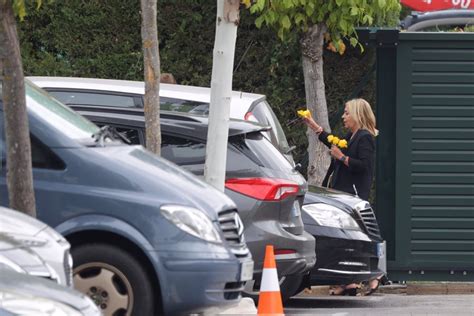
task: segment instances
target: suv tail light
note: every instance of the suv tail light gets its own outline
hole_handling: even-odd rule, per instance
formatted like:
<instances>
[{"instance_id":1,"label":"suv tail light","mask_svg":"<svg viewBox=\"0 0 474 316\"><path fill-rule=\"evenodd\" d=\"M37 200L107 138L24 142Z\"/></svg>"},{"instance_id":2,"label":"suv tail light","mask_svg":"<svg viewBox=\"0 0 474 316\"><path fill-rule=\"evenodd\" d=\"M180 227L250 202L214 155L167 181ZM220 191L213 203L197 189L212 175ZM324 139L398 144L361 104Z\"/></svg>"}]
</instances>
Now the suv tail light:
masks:
<instances>
[{"instance_id":1,"label":"suv tail light","mask_svg":"<svg viewBox=\"0 0 474 316\"><path fill-rule=\"evenodd\" d=\"M251 197L259 200L272 201L279 201L291 195L298 195L299 187L297 183L288 180L269 178L236 178L234 179L228 179L225 184L226 188L231 190Z\"/></svg>"}]
</instances>

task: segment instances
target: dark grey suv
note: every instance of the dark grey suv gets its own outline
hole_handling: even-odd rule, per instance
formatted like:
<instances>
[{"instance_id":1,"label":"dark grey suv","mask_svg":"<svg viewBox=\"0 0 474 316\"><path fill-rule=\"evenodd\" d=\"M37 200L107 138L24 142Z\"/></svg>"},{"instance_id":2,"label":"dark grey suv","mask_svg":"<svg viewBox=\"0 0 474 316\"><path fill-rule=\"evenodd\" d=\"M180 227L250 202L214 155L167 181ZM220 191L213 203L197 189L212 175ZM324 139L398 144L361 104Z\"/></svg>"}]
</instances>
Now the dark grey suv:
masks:
<instances>
[{"instance_id":1,"label":"dark grey suv","mask_svg":"<svg viewBox=\"0 0 474 316\"><path fill-rule=\"evenodd\" d=\"M226 194L236 203L244 224L246 241L255 262L254 273L254 282L247 282L246 292L250 295L257 295L259 290L264 256L265 244L274 245L282 295L284 299L296 294L303 279L315 264L315 239L304 230L301 214L301 207L307 187L305 180L262 134L266 127L245 121L231 120L229 128L229 141L227 157L226 182ZM162 156L197 175L203 175L205 158L208 119L204 117L170 113L162 115L161 123L162 141ZM97 107L80 113L100 126L105 125L111 126L134 144L145 144L143 110L129 109L118 109Z\"/></svg>"}]
</instances>

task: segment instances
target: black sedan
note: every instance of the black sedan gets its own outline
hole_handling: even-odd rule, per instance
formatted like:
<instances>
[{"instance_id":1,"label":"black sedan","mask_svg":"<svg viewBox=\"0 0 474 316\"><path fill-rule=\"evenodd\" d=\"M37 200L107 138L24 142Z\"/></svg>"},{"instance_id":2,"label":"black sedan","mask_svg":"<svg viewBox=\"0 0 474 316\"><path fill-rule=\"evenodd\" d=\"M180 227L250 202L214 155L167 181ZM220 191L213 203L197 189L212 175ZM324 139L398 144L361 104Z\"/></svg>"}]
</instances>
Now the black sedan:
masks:
<instances>
[{"instance_id":1,"label":"black sedan","mask_svg":"<svg viewBox=\"0 0 474 316\"><path fill-rule=\"evenodd\" d=\"M305 196L304 204L302 208L302 214L305 230L317 238L316 249L317 261L311 272L310 278L305 280L304 287L312 285L340 285L367 281L385 273L385 245L381 236L374 212L369 203L353 195L323 187L309 186L309 191Z\"/></svg>"}]
</instances>

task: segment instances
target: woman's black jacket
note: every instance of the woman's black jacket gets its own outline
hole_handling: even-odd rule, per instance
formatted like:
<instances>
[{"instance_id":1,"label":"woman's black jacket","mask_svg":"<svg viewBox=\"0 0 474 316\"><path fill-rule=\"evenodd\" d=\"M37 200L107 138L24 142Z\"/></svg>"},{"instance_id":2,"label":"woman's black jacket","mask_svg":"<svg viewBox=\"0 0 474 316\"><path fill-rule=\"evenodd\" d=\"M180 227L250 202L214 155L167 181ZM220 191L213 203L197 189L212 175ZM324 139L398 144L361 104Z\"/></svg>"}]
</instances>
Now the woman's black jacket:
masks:
<instances>
[{"instance_id":1,"label":"woman's black jacket","mask_svg":"<svg viewBox=\"0 0 474 316\"><path fill-rule=\"evenodd\" d=\"M332 173L331 181L329 187L352 194L356 194L354 190L354 184L357 191L358 196L365 200L368 200L374 173L375 151L375 142L374 138L367 130L359 129L351 140L352 133L346 134L344 139L346 139L349 147L341 150L344 154L349 157L349 166L338 160L333 159L323 182L323 186L326 186ZM326 138L330 135L323 131L319 136L319 140L325 144L329 149L331 145Z\"/></svg>"}]
</instances>

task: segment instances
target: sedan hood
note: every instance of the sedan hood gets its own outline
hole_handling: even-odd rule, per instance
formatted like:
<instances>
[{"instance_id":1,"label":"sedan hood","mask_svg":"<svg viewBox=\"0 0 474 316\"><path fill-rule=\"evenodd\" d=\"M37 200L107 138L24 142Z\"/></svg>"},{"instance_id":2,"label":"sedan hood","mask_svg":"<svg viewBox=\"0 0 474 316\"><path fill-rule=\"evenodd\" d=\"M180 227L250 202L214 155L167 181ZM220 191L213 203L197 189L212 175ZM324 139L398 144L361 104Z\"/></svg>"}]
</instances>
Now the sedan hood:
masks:
<instances>
[{"instance_id":1,"label":"sedan hood","mask_svg":"<svg viewBox=\"0 0 474 316\"><path fill-rule=\"evenodd\" d=\"M18 211L13 210L2 207L0 207L0 233L12 233L24 235L33 236L46 227L47 225L32 217Z\"/></svg>"},{"instance_id":2,"label":"sedan hood","mask_svg":"<svg viewBox=\"0 0 474 316\"><path fill-rule=\"evenodd\" d=\"M347 212L352 213L356 205L364 201L358 197L344 192L328 188L310 185L308 187L308 191L305 196L304 204L323 203L331 205L347 211Z\"/></svg>"},{"instance_id":3,"label":"sedan hood","mask_svg":"<svg viewBox=\"0 0 474 316\"><path fill-rule=\"evenodd\" d=\"M92 301L83 294L71 289L58 285L51 281L35 277L17 273L6 269L0 268L0 292L5 292L12 293L26 297L37 298L42 298L56 301L69 306L78 311L80 311L85 315L99 315L97 308L93 305ZM3 302L0 300L0 308Z\"/></svg>"},{"instance_id":4,"label":"sedan hood","mask_svg":"<svg viewBox=\"0 0 474 316\"><path fill-rule=\"evenodd\" d=\"M27 247L14 239L1 233L0 234L0 266L6 266L15 271L45 277L51 277L51 274L44 262L32 249Z\"/></svg>"}]
</instances>

